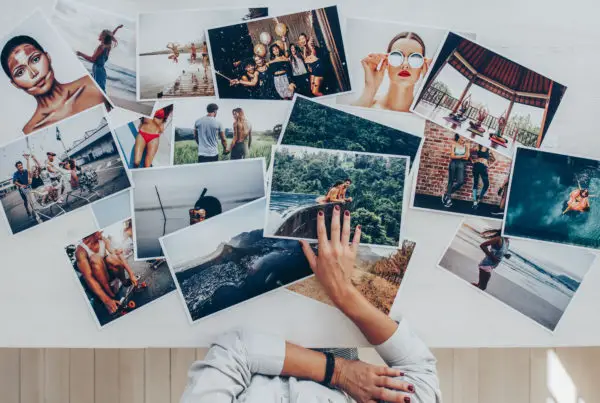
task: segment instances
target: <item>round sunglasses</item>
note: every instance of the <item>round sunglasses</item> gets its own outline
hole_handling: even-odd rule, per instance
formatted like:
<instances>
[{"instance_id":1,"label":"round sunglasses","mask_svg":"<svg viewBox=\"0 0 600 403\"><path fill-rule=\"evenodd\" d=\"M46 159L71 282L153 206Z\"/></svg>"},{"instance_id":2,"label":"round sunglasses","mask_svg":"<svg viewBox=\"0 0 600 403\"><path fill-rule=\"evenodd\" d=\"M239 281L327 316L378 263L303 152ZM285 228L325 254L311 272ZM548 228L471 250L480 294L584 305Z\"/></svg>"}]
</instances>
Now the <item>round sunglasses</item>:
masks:
<instances>
[{"instance_id":1,"label":"round sunglasses","mask_svg":"<svg viewBox=\"0 0 600 403\"><path fill-rule=\"evenodd\" d=\"M388 64L393 67L399 67L405 62L405 58L407 59L408 65L413 68L419 68L423 66L424 62L424 56L419 53L412 53L406 58L404 54L398 51L393 51L388 54Z\"/></svg>"}]
</instances>

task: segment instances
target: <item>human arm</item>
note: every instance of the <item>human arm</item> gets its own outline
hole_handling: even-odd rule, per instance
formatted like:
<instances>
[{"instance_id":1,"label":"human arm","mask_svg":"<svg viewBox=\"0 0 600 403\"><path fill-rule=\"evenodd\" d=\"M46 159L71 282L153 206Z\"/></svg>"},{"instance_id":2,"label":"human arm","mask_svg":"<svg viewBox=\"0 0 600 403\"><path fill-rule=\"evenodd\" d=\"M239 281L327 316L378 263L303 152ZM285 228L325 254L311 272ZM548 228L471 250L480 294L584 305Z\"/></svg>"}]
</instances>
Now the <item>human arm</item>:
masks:
<instances>
[{"instance_id":1,"label":"human arm","mask_svg":"<svg viewBox=\"0 0 600 403\"><path fill-rule=\"evenodd\" d=\"M237 80L232 80L233 84L232 85L252 86L250 87L252 87L257 85L258 81L258 74L255 74L250 81L244 74L241 79Z\"/></svg>"},{"instance_id":2,"label":"human arm","mask_svg":"<svg viewBox=\"0 0 600 403\"><path fill-rule=\"evenodd\" d=\"M359 98L353 102L353 106L371 107L375 101L375 97L384 78L388 64L387 56L384 54L370 54L361 60L361 64L364 72L364 88Z\"/></svg>"},{"instance_id":3,"label":"human arm","mask_svg":"<svg viewBox=\"0 0 600 403\"><path fill-rule=\"evenodd\" d=\"M494 245L499 245L502 241L501 237L499 236L487 240L480 244L480 249L484 252L487 257L491 259L494 263L498 263L501 261L497 257L492 254L489 249L489 246Z\"/></svg>"},{"instance_id":4,"label":"human arm","mask_svg":"<svg viewBox=\"0 0 600 403\"><path fill-rule=\"evenodd\" d=\"M198 134L198 130L196 126L195 125L194 132L194 139L197 144L199 144Z\"/></svg>"},{"instance_id":5,"label":"human arm","mask_svg":"<svg viewBox=\"0 0 600 403\"><path fill-rule=\"evenodd\" d=\"M222 127L220 127L218 133L221 141L222 147L223 145L224 154L226 154L229 152L228 149L227 142L224 131Z\"/></svg>"},{"instance_id":6,"label":"human arm","mask_svg":"<svg viewBox=\"0 0 600 403\"><path fill-rule=\"evenodd\" d=\"M90 56L79 51L76 52L77 56L78 56L92 63L94 63L97 59L103 52L104 51L104 47L103 45L99 45L94 52L92 56Z\"/></svg>"},{"instance_id":7,"label":"human arm","mask_svg":"<svg viewBox=\"0 0 600 403\"><path fill-rule=\"evenodd\" d=\"M118 25L112 32L113 37L117 32L117 31L123 27L123 24Z\"/></svg>"},{"instance_id":8,"label":"human arm","mask_svg":"<svg viewBox=\"0 0 600 403\"><path fill-rule=\"evenodd\" d=\"M92 273L92 269L86 252L80 247L78 247L75 252L76 262L78 268L90 290L95 295L96 295L105 306L110 313L114 313L118 307L118 303L109 296L104 290L98 281L94 277Z\"/></svg>"},{"instance_id":9,"label":"human arm","mask_svg":"<svg viewBox=\"0 0 600 403\"><path fill-rule=\"evenodd\" d=\"M250 125L248 133L248 148L252 147L251 146L252 140L252 128Z\"/></svg>"}]
</instances>

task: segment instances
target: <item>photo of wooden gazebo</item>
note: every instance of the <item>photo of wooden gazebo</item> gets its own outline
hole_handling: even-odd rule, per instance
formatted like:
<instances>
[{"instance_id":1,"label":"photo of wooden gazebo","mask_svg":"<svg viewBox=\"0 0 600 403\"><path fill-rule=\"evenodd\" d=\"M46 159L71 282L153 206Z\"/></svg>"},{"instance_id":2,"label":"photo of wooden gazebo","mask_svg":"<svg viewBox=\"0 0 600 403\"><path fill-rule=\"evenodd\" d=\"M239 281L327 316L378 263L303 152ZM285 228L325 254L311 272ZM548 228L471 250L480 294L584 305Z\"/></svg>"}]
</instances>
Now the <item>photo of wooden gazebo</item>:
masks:
<instances>
[{"instance_id":1,"label":"photo of wooden gazebo","mask_svg":"<svg viewBox=\"0 0 600 403\"><path fill-rule=\"evenodd\" d=\"M565 91L566 87L503 56L457 34L449 33L413 109L418 114L436 123L510 156L516 143L533 147L540 147L553 117Z\"/></svg>"}]
</instances>

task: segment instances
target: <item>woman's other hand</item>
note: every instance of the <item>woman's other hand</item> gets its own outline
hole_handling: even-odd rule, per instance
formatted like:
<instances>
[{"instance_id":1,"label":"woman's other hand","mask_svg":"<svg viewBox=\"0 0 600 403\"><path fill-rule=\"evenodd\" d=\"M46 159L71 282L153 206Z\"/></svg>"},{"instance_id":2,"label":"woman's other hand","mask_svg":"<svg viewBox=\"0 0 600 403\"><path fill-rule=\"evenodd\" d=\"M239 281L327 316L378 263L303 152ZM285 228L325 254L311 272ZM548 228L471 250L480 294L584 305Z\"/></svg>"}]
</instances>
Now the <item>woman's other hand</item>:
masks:
<instances>
[{"instance_id":1,"label":"woman's other hand","mask_svg":"<svg viewBox=\"0 0 600 403\"><path fill-rule=\"evenodd\" d=\"M318 248L318 257L313 251L307 241L300 241L303 250L313 272L331 300L339 307L353 287L351 280L360 240L361 233L360 226L356 227L352 243L350 243L350 213L347 209L344 213L342 229L340 226L340 206L336 205L333 210L331 226L331 241L328 238L324 214L321 210L317 218Z\"/></svg>"},{"instance_id":2,"label":"woman's other hand","mask_svg":"<svg viewBox=\"0 0 600 403\"><path fill-rule=\"evenodd\" d=\"M346 392L358 403L369 403L383 401L396 403L409 403L411 400L410 396L415 390L413 385L396 377L405 376L400 370L383 366L377 366L358 361L352 361L336 358L334 373L332 379L332 385Z\"/></svg>"},{"instance_id":3,"label":"woman's other hand","mask_svg":"<svg viewBox=\"0 0 600 403\"><path fill-rule=\"evenodd\" d=\"M387 54L376 53L374 54L370 54L361 60L361 63L363 67L365 76L365 88L375 92L378 90L383 80L388 65Z\"/></svg>"}]
</instances>

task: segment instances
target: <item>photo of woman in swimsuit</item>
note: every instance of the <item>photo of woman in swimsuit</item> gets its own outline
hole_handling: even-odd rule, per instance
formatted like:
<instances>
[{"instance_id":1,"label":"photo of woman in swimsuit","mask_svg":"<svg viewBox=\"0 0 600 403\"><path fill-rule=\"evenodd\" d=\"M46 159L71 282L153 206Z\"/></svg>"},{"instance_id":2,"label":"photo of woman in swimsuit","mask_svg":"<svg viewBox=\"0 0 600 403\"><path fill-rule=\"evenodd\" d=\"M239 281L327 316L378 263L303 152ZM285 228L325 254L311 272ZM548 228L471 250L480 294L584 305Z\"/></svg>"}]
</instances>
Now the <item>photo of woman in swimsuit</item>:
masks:
<instances>
[{"instance_id":1,"label":"photo of woman in swimsuit","mask_svg":"<svg viewBox=\"0 0 600 403\"><path fill-rule=\"evenodd\" d=\"M234 160L237 159L244 159L248 157L252 141L252 124L248 121L242 108L236 108L232 110L233 120L233 130L234 134L230 148L230 159Z\"/></svg>"},{"instance_id":2,"label":"photo of woman in swimsuit","mask_svg":"<svg viewBox=\"0 0 600 403\"><path fill-rule=\"evenodd\" d=\"M425 57L426 48L423 39L415 32L401 32L390 40L385 53L370 53L360 61L364 72L364 88L361 95L352 104L359 107L378 108L402 112L408 112L416 92L415 87L421 78L425 77L432 59ZM380 87L387 73L389 84L387 92L381 96L377 96Z\"/></svg>"},{"instance_id":3,"label":"photo of woman in swimsuit","mask_svg":"<svg viewBox=\"0 0 600 403\"><path fill-rule=\"evenodd\" d=\"M325 196L319 196L315 201L320 204L333 203L341 203L352 202L352 197L345 197L346 192L351 183L351 179L347 179L344 181L336 181L334 185L330 189Z\"/></svg>"},{"instance_id":4,"label":"photo of woman in swimsuit","mask_svg":"<svg viewBox=\"0 0 600 403\"><path fill-rule=\"evenodd\" d=\"M158 150L160 142L160 137L164 132L167 121L173 109L172 105L169 106L159 110L155 113L153 118L141 118L138 128L138 134L135 139L134 152L134 168L139 168L142 162L142 159L145 153L143 168L151 167L155 156Z\"/></svg>"},{"instance_id":5,"label":"photo of woman in swimsuit","mask_svg":"<svg viewBox=\"0 0 600 403\"><path fill-rule=\"evenodd\" d=\"M19 35L11 38L4 44L0 54L0 61L3 70L13 86L34 97L37 103L37 107L28 121L22 129L23 133L27 134L60 121L92 107L104 103L110 109L110 105L91 77L85 74L73 81L64 83L58 81L53 68L52 57L38 41L29 35Z\"/></svg>"},{"instance_id":6,"label":"photo of woman in swimsuit","mask_svg":"<svg viewBox=\"0 0 600 403\"><path fill-rule=\"evenodd\" d=\"M119 24L114 30L104 29L99 35L98 39L100 43L97 47L92 55L90 56L80 51L76 51L77 56L86 60L93 64L92 69L92 76L101 89L106 93L106 85L107 75L105 67L105 63L107 62L112 48L117 46L118 42L115 36L118 30L124 26Z\"/></svg>"}]
</instances>

